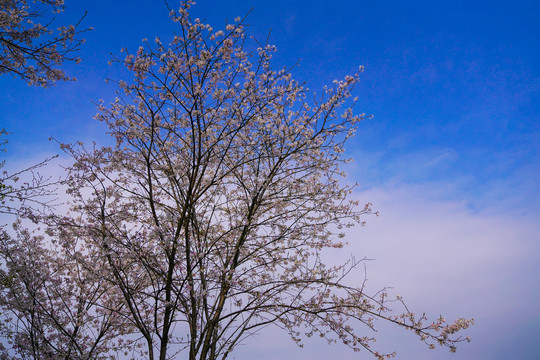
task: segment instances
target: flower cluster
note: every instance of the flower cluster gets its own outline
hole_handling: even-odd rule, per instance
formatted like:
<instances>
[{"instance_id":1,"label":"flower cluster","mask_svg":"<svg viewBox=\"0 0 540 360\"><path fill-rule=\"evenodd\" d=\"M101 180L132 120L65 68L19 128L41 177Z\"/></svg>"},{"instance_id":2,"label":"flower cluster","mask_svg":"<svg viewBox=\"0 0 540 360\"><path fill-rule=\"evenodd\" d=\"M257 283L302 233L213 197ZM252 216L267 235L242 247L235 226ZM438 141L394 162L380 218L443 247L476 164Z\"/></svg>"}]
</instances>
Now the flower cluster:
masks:
<instances>
[{"instance_id":1,"label":"flower cluster","mask_svg":"<svg viewBox=\"0 0 540 360\"><path fill-rule=\"evenodd\" d=\"M47 87L59 80L74 80L65 74L59 67L62 63L70 61L79 62L79 58L73 55L85 41L77 36L91 28L80 30L81 19L76 25L60 26L55 31L51 28L52 20L44 18L44 14L49 10L53 15L63 11L64 0L43 0L35 1L31 4L26 0L1 0L0 5L0 74L9 74L21 78L29 84ZM46 27L40 22L49 23Z\"/></svg>"}]
</instances>

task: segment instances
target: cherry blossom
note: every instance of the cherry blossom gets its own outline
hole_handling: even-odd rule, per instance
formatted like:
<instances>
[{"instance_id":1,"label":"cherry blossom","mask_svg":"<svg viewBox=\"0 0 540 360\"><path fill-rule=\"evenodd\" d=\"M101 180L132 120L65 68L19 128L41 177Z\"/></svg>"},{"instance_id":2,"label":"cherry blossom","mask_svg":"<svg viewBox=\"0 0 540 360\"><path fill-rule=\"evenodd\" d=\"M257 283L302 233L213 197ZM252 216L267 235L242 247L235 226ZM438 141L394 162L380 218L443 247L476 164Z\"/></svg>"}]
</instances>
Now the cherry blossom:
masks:
<instances>
[{"instance_id":1,"label":"cherry blossom","mask_svg":"<svg viewBox=\"0 0 540 360\"><path fill-rule=\"evenodd\" d=\"M46 87L59 80L75 80L69 77L59 67L62 63L71 61L80 62L79 58L74 55L84 41L77 36L91 28L81 30L80 26L82 19L75 25L60 26L53 30L55 15L63 11L64 0L42 0L30 2L26 0L0 0L0 74L9 74L22 79L30 85L36 85Z\"/></svg>"}]
</instances>

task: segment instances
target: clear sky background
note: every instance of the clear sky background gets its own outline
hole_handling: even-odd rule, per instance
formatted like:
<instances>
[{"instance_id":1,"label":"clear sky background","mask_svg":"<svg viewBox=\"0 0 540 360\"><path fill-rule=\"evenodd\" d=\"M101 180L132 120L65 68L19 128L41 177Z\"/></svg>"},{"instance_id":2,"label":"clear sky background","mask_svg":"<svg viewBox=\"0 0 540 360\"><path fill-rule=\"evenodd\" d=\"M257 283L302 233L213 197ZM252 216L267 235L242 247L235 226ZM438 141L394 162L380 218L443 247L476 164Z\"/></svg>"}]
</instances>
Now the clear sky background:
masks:
<instances>
[{"instance_id":1,"label":"clear sky background","mask_svg":"<svg viewBox=\"0 0 540 360\"><path fill-rule=\"evenodd\" d=\"M348 235L350 246L332 258L345 259L352 255L377 259L367 264L368 284L373 290L390 285L415 311L448 317L475 317L476 325L466 333L474 340L459 347L456 354L424 348L414 335L382 325L375 346L384 351L398 350L397 359L540 359L540 344L540 86L540 2L520 0L508 1L363 1L343 0L321 1L234 1L200 0L192 12L218 30L235 17L250 11L248 33L264 40L271 28L270 41L278 47L275 66L290 66L301 60L292 74L315 91L365 65L365 71L356 92L360 99L356 111L375 115L361 124L356 136L349 145L348 154L356 160L348 170L349 180L360 183L354 197L373 204L382 215L368 218L366 227L352 230ZM96 29L85 36L87 41L80 55L84 62L65 69L79 80L47 89L29 87L7 75L0 77L0 127L10 131L7 161L10 168L32 163L58 152L55 144L47 140L51 135L63 142L82 141L107 141L103 125L94 120L97 100L113 101L116 88L104 78L121 79L123 74L119 67L107 65L111 53L119 56L122 46L135 51L143 38L167 37L173 27L160 0L102 1L67 1L67 11L57 20L72 23L87 10L88 15L84 23ZM329 346L313 339L301 350L277 331L268 329L239 349L234 359L370 359L368 353L354 353L339 345Z\"/></svg>"}]
</instances>

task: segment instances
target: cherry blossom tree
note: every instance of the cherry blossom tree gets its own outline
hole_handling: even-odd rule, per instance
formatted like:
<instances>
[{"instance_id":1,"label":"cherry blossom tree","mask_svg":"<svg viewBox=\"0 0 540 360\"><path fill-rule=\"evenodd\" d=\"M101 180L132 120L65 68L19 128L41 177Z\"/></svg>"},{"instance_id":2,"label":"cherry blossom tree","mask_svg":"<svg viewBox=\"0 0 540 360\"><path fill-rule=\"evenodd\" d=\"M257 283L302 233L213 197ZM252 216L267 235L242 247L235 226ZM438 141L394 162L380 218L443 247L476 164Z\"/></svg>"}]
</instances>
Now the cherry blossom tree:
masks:
<instances>
[{"instance_id":1,"label":"cherry blossom tree","mask_svg":"<svg viewBox=\"0 0 540 360\"><path fill-rule=\"evenodd\" d=\"M0 0L0 74L9 74L22 79L30 85L36 85L46 87L59 80L74 80L66 75L64 71L58 68L62 63L71 61L79 62L79 58L74 55L84 40L77 37L83 32L89 29L80 30L80 22L74 25L60 26L53 30L55 15L63 11L64 7L64 0L41 0L29 2L28 0ZM53 15L48 17L47 12Z\"/></svg>"},{"instance_id":2,"label":"cherry blossom tree","mask_svg":"<svg viewBox=\"0 0 540 360\"><path fill-rule=\"evenodd\" d=\"M87 271L73 258L59 256L60 252L41 235L37 235L25 229L18 220L14 225L14 231L9 235L3 228L0 234L0 255L3 263L0 272L0 333L4 341L0 342L0 359L110 359L115 354L123 354L130 350L130 344L120 336L125 325L118 316L119 310L123 305L119 299L109 295L110 284Z\"/></svg>"},{"instance_id":3,"label":"cherry blossom tree","mask_svg":"<svg viewBox=\"0 0 540 360\"><path fill-rule=\"evenodd\" d=\"M89 277L73 259L62 258L60 252L45 241L43 236L34 234L23 227L20 218L26 218L36 222L36 211L40 212L51 207L58 182L40 175L38 170L50 162L54 156L39 163L15 172L4 171L5 160L0 160L0 214L17 215L19 219L14 223L13 232L8 233L4 224L0 224L0 333L3 339L0 343L0 359L102 359L104 351L109 354L119 347L114 343L118 338L117 323L113 311L105 311L101 300L99 309L94 306L94 299L106 293L102 281ZM33 1L31 5L25 0L0 0L0 74L9 74L22 79L29 85L49 86L58 80L74 80L57 67L66 61L80 61L73 54L84 41L75 37L86 30L78 30L79 24L59 27L56 32L50 29L55 18L46 19L46 11L56 14L63 10L63 0L47 0ZM8 132L0 128L0 152L5 152ZM123 342L122 351L130 348ZM40 20L45 20L48 24L35 23Z\"/></svg>"},{"instance_id":4,"label":"cherry blossom tree","mask_svg":"<svg viewBox=\"0 0 540 360\"><path fill-rule=\"evenodd\" d=\"M98 353L111 358L186 359L226 359L243 340L270 324L282 329L301 347L303 338L317 335L331 343L339 342L356 351L366 350L381 359L393 356L372 349L373 333L378 321L386 321L413 331L432 348L437 344L455 349L455 343L465 340L455 332L468 327L473 321L462 319L448 325L443 318L430 321L409 311L400 298L391 298L385 290L369 295L361 283L352 287L347 277L361 261L352 260L342 265L324 264L324 250L343 247L344 228L363 223L363 217L372 212L370 204L362 206L349 199L353 188L343 180L344 146L355 131L355 124L366 116L354 114L352 92L361 72L335 82L317 96L291 77L289 69L275 69L270 61L276 48L266 43L254 43L245 36L244 19L239 18L217 31L189 15L190 0L169 15L179 28L167 46L157 37L119 61L131 71L132 79L117 82L122 94L111 105L100 104L97 119L105 123L116 143L112 146L61 144L61 148L74 158L65 183L70 198L70 212L39 219L47 225L45 238L52 239L49 246L41 238L19 231L18 238L34 242L35 255L28 250L19 256L13 243L6 243L0 251L10 271L2 275L6 294L0 306L11 310L28 324L14 350L30 354L29 346L48 348L68 339L79 352L69 358L98 358ZM39 284L36 294L23 289L21 297L32 304L12 305L15 290L27 286L18 264L34 259L43 270L31 281ZM111 343L111 352L85 353L90 343L103 350ZM69 301L83 302L84 312L66 314L74 305ZM48 329L32 323L36 313L47 320ZM76 334L79 324L84 324L85 342ZM18 331L9 322L5 326L17 340ZM27 340L36 332L41 342Z\"/></svg>"}]
</instances>

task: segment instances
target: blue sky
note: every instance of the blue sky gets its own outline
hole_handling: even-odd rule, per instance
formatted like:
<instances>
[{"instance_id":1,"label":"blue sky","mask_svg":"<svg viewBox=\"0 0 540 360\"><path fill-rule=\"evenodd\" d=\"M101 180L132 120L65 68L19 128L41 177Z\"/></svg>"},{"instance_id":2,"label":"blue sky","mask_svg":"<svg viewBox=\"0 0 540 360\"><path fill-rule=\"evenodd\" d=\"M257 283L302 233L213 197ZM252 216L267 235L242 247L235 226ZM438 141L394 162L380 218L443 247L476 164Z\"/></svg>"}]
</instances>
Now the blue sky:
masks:
<instances>
[{"instance_id":1,"label":"blue sky","mask_svg":"<svg viewBox=\"0 0 540 360\"><path fill-rule=\"evenodd\" d=\"M218 29L224 27L226 21L252 10L248 18L249 33L263 40L271 28L270 41L277 46L276 65L290 66L301 60L292 74L315 91L364 65L365 71L356 92L360 99L356 111L375 115L361 124L347 151L356 161L348 170L350 180L361 184L354 196L373 203L382 216L368 219L367 226L349 233L349 253L378 259L367 266L372 287L391 285L415 308L454 316L476 317L477 325L469 332L474 341L459 348L457 355L423 349L415 338L386 328L378 334L380 349L398 349L398 359L539 359L540 301L540 266L536 257L540 252L540 189L540 41L540 3L536 1L291 1L224 1L208 0L194 6L193 13ZM81 53L82 64L66 66L66 71L80 80L47 89L32 88L8 76L0 76L0 126L11 132L7 158L9 164L31 163L57 151L55 144L47 141L50 135L62 141L105 141L104 128L93 119L99 98L109 102L114 98L115 86L104 82L104 78L122 79L122 69L107 65L111 53L119 56L121 48L136 49L143 38L165 37L172 31L166 10L159 0L107 1L66 1L68 7L61 20L73 21L87 9L86 25L94 27ZM357 359L359 354L313 342L307 349L298 350L283 337L271 331L242 348L235 358L248 359L262 348L269 358L329 359L339 352L344 359Z\"/></svg>"}]
</instances>

